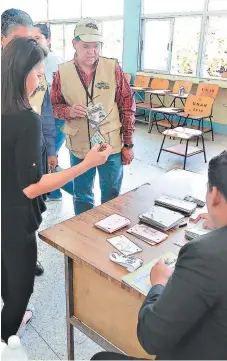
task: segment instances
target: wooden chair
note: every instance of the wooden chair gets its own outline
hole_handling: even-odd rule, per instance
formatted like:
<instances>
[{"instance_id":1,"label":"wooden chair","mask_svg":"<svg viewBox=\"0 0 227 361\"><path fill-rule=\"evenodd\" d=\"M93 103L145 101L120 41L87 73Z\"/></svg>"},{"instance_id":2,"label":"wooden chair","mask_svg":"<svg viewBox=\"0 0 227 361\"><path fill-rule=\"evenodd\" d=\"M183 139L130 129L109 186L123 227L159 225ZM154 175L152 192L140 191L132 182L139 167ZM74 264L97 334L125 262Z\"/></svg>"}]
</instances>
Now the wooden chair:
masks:
<instances>
[{"instance_id":1,"label":"wooden chair","mask_svg":"<svg viewBox=\"0 0 227 361\"><path fill-rule=\"evenodd\" d=\"M143 90L148 88L150 83L150 77L148 76L140 75L136 75L136 76L133 87L132 88L132 89L136 88L136 90Z\"/></svg>"},{"instance_id":2,"label":"wooden chair","mask_svg":"<svg viewBox=\"0 0 227 361\"><path fill-rule=\"evenodd\" d=\"M129 84L130 84L132 75L129 73L124 73L125 77Z\"/></svg>"},{"instance_id":3,"label":"wooden chair","mask_svg":"<svg viewBox=\"0 0 227 361\"><path fill-rule=\"evenodd\" d=\"M176 99L180 99L182 103L183 106L185 106L185 102L191 91L191 90L193 83L189 81L184 81L179 80L175 81L172 94L168 94L173 97L175 97L170 105L171 108L173 106L176 107ZM183 95L179 95L179 91L181 87L184 87L185 91L185 94Z\"/></svg>"},{"instance_id":4,"label":"wooden chair","mask_svg":"<svg viewBox=\"0 0 227 361\"><path fill-rule=\"evenodd\" d=\"M183 125L187 124L187 120L191 120L191 125L188 126L195 129L201 129L203 133L211 132L212 134L212 140L214 140L213 126L212 121L212 111L214 100L214 98L210 96L205 96L191 95L187 98L185 106L184 111L184 112L177 113L180 118L180 119L179 123L183 117L184 121ZM210 127L205 129L204 124L204 120L209 118L210 122ZM198 124L197 126L193 126L193 123L197 120Z\"/></svg>"},{"instance_id":5,"label":"wooden chair","mask_svg":"<svg viewBox=\"0 0 227 361\"><path fill-rule=\"evenodd\" d=\"M154 90L168 90L169 86L169 80L165 79L155 78L153 80L152 78L151 85L151 89Z\"/></svg>"},{"instance_id":6,"label":"wooden chair","mask_svg":"<svg viewBox=\"0 0 227 361\"><path fill-rule=\"evenodd\" d=\"M144 100L143 95L142 97L140 93L141 91L143 92L147 89L148 89L150 82L150 77L148 76L140 75L136 75L135 82L134 80L134 84L131 88L135 96L136 104L137 108L138 106L138 104L144 104ZM146 110L142 108L139 108L145 111L141 114L141 113L136 114L136 117L141 115L144 116L146 120Z\"/></svg>"},{"instance_id":7,"label":"wooden chair","mask_svg":"<svg viewBox=\"0 0 227 361\"><path fill-rule=\"evenodd\" d=\"M204 153L204 157L205 163L207 162L206 157L206 153L204 141L203 134L201 130L189 129L191 128L176 127L178 128L172 129L166 129L163 133L163 139L160 150L158 155L157 162L159 162L160 156L162 151L163 151L174 154L185 157L184 158L184 164L183 168L184 170L186 166L186 162L187 158L200 153ZM177 138L181 140L186 140L186 144L179 144L165 148L163 148L166 137ZM197 141L200 137L202 140L202 149L197 146L189 146L189 141L193 139L197 139Z\"/></svg>"},{"instance_id":8,"label":"wooden chair","mask_svg":"<svg viewBox=\"0 0 227 361\"><path fill-rule=\"evenodd\" d=\"M219 86L215 84L200 83L197 88L196 95L199 96L207 96L213 98L215 100L217 96L219 90Z\"/></svg>"},{"instance_id":9,"label":"wooden chair","mask_svg":"<svg viewBox=\"0 0 227 361\"><path fill-rule=\"evenodd\" d=\"M150 86L151 89L144 92L150 94L150 101L148 102L142 102L137 104L137 108L140 109L144 110L144 112L148 111L149 113L149 121L150 123L151 113L153 108L157 108L161 106L164 106L162 99L159 97L163 97L169 92L168 89L169 85L169 81L165 79L161 79L155 78L156 79L152 79ZM158 99L160 103L161 104L154 104L152 101L153 96L156 96Z\"/></svg>"}]
</instances>

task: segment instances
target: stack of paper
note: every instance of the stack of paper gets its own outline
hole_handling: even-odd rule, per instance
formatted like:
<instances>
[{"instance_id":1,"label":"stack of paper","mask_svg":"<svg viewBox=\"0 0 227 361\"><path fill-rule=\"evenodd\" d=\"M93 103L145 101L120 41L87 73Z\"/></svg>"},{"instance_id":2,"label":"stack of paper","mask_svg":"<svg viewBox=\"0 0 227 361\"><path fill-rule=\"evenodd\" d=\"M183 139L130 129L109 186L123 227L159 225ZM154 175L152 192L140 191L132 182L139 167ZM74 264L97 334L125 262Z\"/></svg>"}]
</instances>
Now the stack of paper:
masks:
<instances>
[{"instance_id":1,"label":"stack of paper","mask_svg":"<svg viewBox=\"0 0 227 361\"><path fill-rule=\"evenodd\" d=\"M174 268L177 260L177 256L170 252L166 252L168 253L164 253L161 257L155 259L149 263L139 268L139 269L132 273L130 273L126 275L122 278L122 281L138 291L142 294L146 296L150 290L152 286L150 280L150 275L152 267L160 260L158 259L164 259L165 262L169 267Z\"/></svg>"},{"instance_id":2,"label":"stack of paper","mask_svg":"<svg viewBox=\"0 0 227 361\"><path fill-rule=\"evenodd\" d=\"M162 196L155 200L155 204L169 208L183 213L187 215L191 215L196 208L197 204L190 201L183 200L175 197L166 195L162 195Z\"/></svg>"},{"instance_id":3,"label":"stack of paper","mask_svg":"<svg viewBox=\"0 0 227 361\"><path fill-rule=\"evenodd\" d=\"M208 229L204 229L203 225L204 221L205 220L200 220L197 224L192 227L186 229L185 231L185 235L186 239L191 240L197 239L198 238L212 231Z\"/></svg>"},{"instance_id":4,"label":"stack of paper","mask_svg":"<svg viewBox=\"0 0 227 361\"><path fill-rule=\"evenodd\" d=\"M144 213L139 217L142 222L150 225L161 230L162 231L166 231L178 225L179 225L184 218L185 217L181 214L177 212L158 206L153 206L151 209Z\"/></svg>"},{"instance_id":5,"label":"stack of paper","mask_svg":"<svg viewBox=\"0 0 227 361\"><path fill-rule=\"evenodd\" d=\"M114 214L96 223L95 226L96 227L110 234L123 228L127 226L131 223L130 220L117 214Z\"/></svg>"},{"instance_id":6,"label":"stack of paper","mask_svg":"<svg viewBox=\"0 0 227 361\"><path fill-rule=\"evenodd\" d=\"M168 236L168 235L157 230L151 227L144 224L138 224L126 231L129 233L150 244L151 245L155 245L165 240Z\"/></svg>"}]
</instances>

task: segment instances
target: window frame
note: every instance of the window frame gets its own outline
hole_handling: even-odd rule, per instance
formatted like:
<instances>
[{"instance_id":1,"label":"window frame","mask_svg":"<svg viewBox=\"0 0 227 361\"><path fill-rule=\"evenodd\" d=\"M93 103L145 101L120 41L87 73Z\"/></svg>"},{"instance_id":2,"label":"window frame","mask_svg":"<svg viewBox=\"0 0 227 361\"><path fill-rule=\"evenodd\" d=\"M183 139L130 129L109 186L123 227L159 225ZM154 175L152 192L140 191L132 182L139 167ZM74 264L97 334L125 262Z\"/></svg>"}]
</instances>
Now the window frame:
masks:
<instances>
[{"instance_id":1,"label":"window frame","mask_svg":"<svg viewBox=\"0 0 227 361\"><path fill-rule=\"evenodd\" d=\"M41 23L45 23L49 26L54 25L62 25L63 29L63 59L66 60L65 58L66 52L66 43L65 32L65 28L67 24L74 24L83 19L82 14L83 16L82 1L84 0L80 0L81 4L81 12L80 17L75 18L61 19L50 19L49 14L49 0L46 0L46 10L47 18L34 21L34 24ZM103 33L102 21L113 21L122 20L123 22L123 46L122 57L122 61L123 63L124 53L124 14L122 15L110 16L106 16L94 17L94 18L97 22L101 22L101 30Z\"/></svg>"},{"instance_id":2,"label":"window frame","mask_svg":"<svg viewBox=\"0 0 227 361\"><path fill-rule=\"evenodd\" d=\"M227 16L227 10L215 10L209 11L209 2L212 0L205 0L203 10L199 11L184 12L166 13L148 14L144 14L144 1L142 1L141 29L140 39L138 69L138 71L146 72L150 73L165 74L176 76L203 78L203 70L204 64L207 35L209 23L209 17L216 16ZM196 16L201 17L201 21L200 38L198 48L198 54L196 70L196 75L192 76L188 74L175 74L171 73L171 65L173 53L172 53L174 37L174 23L176 18L183 17L194 17ZM144 43L146 34L145 33L145 22L148 20L157 20L159 19L173 19L173 28L170 33L172 37L170 40L169 59L169 67L168 72L164 72L160 70L148 69L143 68L144 60ZM209 77L209 79L217 79L217 77Z\"/></svg>"}]
</instances>

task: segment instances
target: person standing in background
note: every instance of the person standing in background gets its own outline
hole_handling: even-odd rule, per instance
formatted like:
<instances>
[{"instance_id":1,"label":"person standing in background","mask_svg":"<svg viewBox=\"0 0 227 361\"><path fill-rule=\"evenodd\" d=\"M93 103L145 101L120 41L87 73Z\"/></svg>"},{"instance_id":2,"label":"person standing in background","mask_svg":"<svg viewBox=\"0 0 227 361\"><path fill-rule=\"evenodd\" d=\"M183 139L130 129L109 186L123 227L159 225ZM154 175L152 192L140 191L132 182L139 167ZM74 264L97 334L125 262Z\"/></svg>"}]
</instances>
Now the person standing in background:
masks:
<instances>
[{"instance_id":1,"label":"person standing in background","mask_svg":"<svg viewBox=\"0 0 227 361\"><path fill-rule=\"evenodd\" d=\"M55 146L55 139L56 133L55 129L53 111L48 88L45 76L40 77L40 84L35 94L29 98L30 105L33 107L34 111L41 115L41 133L40 146L42 157L42 170L43 174L47 174L49 169L55 169L57 165L57 160ZM10 41L18 37L29 37L31 34L33 26L33 22L30 16L25 12L21 10L12 8L4 11L1 15L1 44L3 49L8 45ZM36 272L36 276L41 276L44 271L40 262L37 262Z\"/></svg>"},{"instance_id":2,"label":"person standing in background","mask_svg":"<svg viewBox=\"0 0 227 361\"><path fill-rule=\"evenodd\" d=\"M38 23L34 25L32 32L33 37L48 53L48 54L44 62L45 66L45 74L48 85L49 91L50 93L51 91L53 81L53 77L58 70L58 65L65 61L55 54L51 49L51 33L50 29L47 24L43 23ZM65 140L65 135L61 130L65 124L65 120L60 120L62 119L55 118L56 138L56 153L57 155ZM62 199L62 195L60 189L55 191L48 194L47 199L49 201L57 201ZM64 189L72 194L73 188L73 184L69 183Z\"/></svg>"},{"instance_id":3,"label":"person standing in background","mask_svg":"<svg viewBox=\"0 0 227 361\"><path fill-rule=\"evenodd\" d=\"M135 102L129 85L117 60L100 56L102 40L100 28L93 19L82 19L76 26L74 33L73 45L75 50L75 55L73 60L60 65L53 82L51 96L55 117L66 120L63 130L66 135L66 146L70 151L71 165L80 164L93 144L103 142L109 143L113 147L113 152L105 165L97 168L99 175L102 204L118 196L120 192L123 176L123 166L131 163L134 157L133 146L133 137L135 118ZM96 172L95 168L74 180L74 204L75 214L79 214L94 207L94 183Z\"/></svg>"}]
</instances>

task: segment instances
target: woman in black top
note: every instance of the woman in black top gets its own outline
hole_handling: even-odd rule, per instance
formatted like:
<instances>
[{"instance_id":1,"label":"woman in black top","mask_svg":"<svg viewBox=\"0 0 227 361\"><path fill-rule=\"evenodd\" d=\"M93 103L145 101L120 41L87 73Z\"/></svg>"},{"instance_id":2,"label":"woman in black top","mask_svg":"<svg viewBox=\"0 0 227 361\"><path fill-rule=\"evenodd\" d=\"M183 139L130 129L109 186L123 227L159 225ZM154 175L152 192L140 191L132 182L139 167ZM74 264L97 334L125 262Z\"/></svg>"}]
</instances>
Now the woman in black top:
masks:
<instances>
[{"instance_id":1,"label":"woman in black top","mask_svg":"<svg viewBox=\"0 0 227 361\"><path fill-rule=\"evenodd\" d=\"M64 184L95 166L104 164L111 152L111 147L106 145L101 149L99 145L95 146L80 165L71 168L57 173L41 175L40 124L40 117L32 111L27 98L32 95L39 85L39 78L44 72L43 61L46 52L32 38L19 38L10 42L8 46L2 51L2 97L1 101L2 107L2 297L4 304L2 311L2 340L7 341L10 336L17 333L33 290L37 251L35 232L38 228L42 220L41 214L46 209L42 198L42 194L58 189Z\"/></svg>"}]
</instances>

